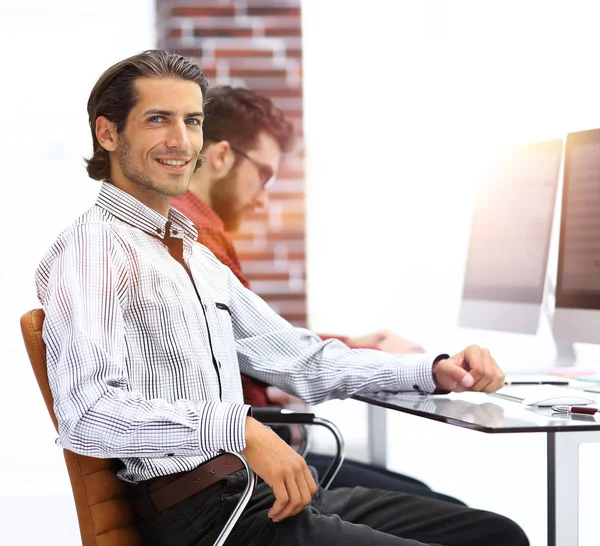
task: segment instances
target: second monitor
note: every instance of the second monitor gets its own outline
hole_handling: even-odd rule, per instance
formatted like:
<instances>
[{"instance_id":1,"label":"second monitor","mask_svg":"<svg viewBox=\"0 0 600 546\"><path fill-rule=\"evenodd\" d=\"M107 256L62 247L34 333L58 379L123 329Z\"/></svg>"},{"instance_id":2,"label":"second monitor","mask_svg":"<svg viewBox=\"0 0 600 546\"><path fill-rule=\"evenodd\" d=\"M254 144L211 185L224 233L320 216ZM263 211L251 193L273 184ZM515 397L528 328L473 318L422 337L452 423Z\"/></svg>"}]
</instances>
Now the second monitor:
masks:
<instances>
[{"instance_id":1,"label":"second monitor","mask_svg":"<svg viewBox=\"0 0 600 546\"><path fill-rule=\"evenodd\" d=\"M498 154L487 166L483 173L475 202L459 320L459 326L535 334L538 328L545 283L550 241L562 152L562 140L558 139L516 147Z\"/></svg>"},{"instance_id":2,"label":"second monitor","mask_svg":"<svg viewBox=\"0 0 600 546\"><path fill-rule=\"evenodd\" d=\"M553 331L556 339L573 342L600 343L600 129L570 133L566 139L560 238L556 295L556 307L553 320Z\"/></svg>"}]
</instances>

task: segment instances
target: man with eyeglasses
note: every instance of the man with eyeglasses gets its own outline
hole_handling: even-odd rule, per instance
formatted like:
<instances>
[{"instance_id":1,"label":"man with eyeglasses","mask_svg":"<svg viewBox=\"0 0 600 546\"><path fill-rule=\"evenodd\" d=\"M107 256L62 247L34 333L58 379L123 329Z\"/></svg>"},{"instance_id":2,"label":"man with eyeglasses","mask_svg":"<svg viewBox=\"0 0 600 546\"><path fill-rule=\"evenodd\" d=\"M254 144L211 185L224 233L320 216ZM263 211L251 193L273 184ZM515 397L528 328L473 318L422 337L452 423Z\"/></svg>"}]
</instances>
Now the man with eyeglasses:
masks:
<instances>
[{"instance_id":1,"label":"man with eyeglasses","mask_svg":"<svg viewBox=\"0 0 600 546\"><path fill-rule=\"evenodd\" d=\"M291 151L294 135L293 126L271 100L248 89L225 86L216 86L208 89L205 110L203 154L206 162L193 175L187 193L172 199L172 205L194 222L198 231L198 241L211 250L220 261L229 267L245 287L250 287L233 244L226 232L236 231L244 217L253 210L266 208L269 202L268 189L274 181L282 153ZM456 499L433 491L423 482L373 466L350 460L346 460L331 487L350 487L359 486L384 489L420 495L460 504ZM246 376L242 376L245 403L257 406L278 405L300 409L304 405L302 401L276 388ZM380 332L359 338L339 338L352 347L369 346L396 353L423 352L420 347L388 332ZM331 457L310 452L306 460L322 474L330 464ZM281 433L285 438L285 429Z\"/></svg>"}]
</instances>

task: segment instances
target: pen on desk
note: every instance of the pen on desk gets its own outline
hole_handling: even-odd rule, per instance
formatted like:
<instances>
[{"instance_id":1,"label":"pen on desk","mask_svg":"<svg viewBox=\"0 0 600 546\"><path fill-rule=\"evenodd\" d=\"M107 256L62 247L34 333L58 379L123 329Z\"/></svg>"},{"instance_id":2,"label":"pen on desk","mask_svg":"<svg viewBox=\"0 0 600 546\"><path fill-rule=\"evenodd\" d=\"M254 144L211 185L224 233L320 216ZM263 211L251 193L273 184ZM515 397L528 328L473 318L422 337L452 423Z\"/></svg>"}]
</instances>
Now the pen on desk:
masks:
<instances>
[{"instance_id":1,"label":"pen on desk","mask_svg":"<svg viewBox=\"0 0 600 546\"><path fill-rule=\"evenodd\" d=\"M558 385L562 386L570 384L568 380L552 380L548 381L544 380L540 381L520 381L505 381L504 385Z\"/></svg>"},{"instance_id":2,"label":"pen on desk","mask_svg":"<svg viewBox=\"0 0 600 546\"><path fill-rule=\"evenodd\" d=\"M584 414L593 415L600 410L594 407L578 406L553 406L552 409L561 413Z\"/></svg>"}]
</instances>

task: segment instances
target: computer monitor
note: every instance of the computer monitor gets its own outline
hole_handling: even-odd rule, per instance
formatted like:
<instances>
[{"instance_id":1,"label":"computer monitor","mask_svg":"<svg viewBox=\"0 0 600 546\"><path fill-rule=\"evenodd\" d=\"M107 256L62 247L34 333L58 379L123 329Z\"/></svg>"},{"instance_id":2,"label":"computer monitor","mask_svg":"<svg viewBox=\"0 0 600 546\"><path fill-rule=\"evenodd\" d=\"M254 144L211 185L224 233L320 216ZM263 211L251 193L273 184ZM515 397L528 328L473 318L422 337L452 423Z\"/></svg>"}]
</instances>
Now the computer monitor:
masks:
<instances>
[{"instance_id":1,"label":"computer monitor","mask_svg":"<svg viewBox=\"0 0 600 546\"><path fill-rule=\"evenodd\" d=\"M553 331L556 339L575 342L600 343L600 129L568 133L565 149L565 159L558 260L558 270L553 323Z\"/></svg>"},{"instance_id":2,"label":"computer monitor","mask_svg":"<svg viewBox=\"0 0 600 546\"><path fill-rule=\"evenodd\" d=\"M459 320L459 326L523 333L535 334L538 329L544 290L556 195L562 155L562 140L558 139L515 147L499 153L488 163L482 174L475 202Z\"/></svg>"}]
</instances>

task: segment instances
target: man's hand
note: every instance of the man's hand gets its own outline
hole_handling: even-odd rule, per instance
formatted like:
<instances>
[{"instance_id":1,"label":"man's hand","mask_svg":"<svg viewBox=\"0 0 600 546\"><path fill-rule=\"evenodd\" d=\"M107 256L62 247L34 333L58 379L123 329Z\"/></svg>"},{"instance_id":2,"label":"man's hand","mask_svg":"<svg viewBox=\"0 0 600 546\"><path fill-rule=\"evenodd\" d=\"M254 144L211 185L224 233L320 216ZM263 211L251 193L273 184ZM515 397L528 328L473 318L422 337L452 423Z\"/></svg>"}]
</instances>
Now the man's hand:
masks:
<instances>
[{"instance_id":1,"label":"man's hand","mask_svg":"<svg viewBox=\"0 0 600 546\"><path fill-rule=\"evenodd\" d=\"M386 330L377 332L356 338L350 338L345 342L351 347L359 347L372 346L380 350L391 353L403 354L410 353L420 353L424 352L423 348L417 344Z\"/></svg>"},{"instance_id":2,"label":"man's hand","mask_svg":"<svg viewBox=\"0 0 600 546\"><path fill-rule=\"evenodd\" d=\"M452 391L461 392L466 390L482 392L494 392L504 386L504 374L491 356L489 351L474 345L447 359L438 361L434 366L433 371L434 380L438 388Z\"/></svg>"},{"instance_id":3,"label":"man's hand","mask_svg":"<svg viewBox=\"0 0 600 546\"><path fill-rule=\"evenodd\" d=\"M303 508L309 504L317 490L317 486L306 464L305 460L276 434L271 430L249 416L246 422L246 447L242 452L253 471L265 481L272 489L276 500L268 515L273 521L277 522L299 513Z\"/></svg>"}]
</instances>

